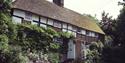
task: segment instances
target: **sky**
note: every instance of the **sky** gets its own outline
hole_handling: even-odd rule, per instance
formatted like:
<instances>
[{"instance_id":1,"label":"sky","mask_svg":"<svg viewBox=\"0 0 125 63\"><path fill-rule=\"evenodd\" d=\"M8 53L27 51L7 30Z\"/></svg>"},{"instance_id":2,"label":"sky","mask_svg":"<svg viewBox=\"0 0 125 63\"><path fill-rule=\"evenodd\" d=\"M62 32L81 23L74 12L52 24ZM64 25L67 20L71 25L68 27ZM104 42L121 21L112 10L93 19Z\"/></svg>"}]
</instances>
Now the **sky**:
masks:
<instances>
[{"instance_id":1,"label":"sky","mask_svg":"<svg viewBox=\"0 0 125 63\"><path fill-rule=\"evenodd\" d=\"M81 14L91 14L89 15L95 16L96 14L96 16L100 21L101 17L101 14L104 10L107 14L108 12L110 16L113 16L113 18L117 18L117 14L118 15L120 10L122 7L120 4L118 7L118 2L122 0L64 0L64 7L68 8L77 12ZM50 0L48 1L53 1L51 0Z\"/></svg>"}]
</instances>

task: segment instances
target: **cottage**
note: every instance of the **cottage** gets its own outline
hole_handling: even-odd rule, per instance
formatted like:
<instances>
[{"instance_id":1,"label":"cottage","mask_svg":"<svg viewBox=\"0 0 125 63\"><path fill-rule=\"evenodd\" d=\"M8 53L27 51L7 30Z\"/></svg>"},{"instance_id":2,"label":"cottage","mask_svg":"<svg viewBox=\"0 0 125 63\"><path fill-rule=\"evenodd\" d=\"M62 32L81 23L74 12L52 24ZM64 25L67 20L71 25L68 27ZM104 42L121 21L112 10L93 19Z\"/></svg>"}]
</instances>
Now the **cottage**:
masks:
<instances>
[{"instance_id":1,"label":"cottage","mask_svg":"<svg viewBox=\"0 0 125 63\"><path fill-rule=\"evenodd\" d=\"M75 41L72 41L66 42L68 46L68 52L64 54L63 55L63 60L61 61L64 61L68 59L73 59L82 58L82 56L83 54L81 53L85 47L85 46L94 41L101 40L105 39L104 38L104 33L94 21L92 21L92 19L82 15L78 13L64 7L63 8L64 2L64 0L53 0L53 3L45 0L16 0L13 2L12 11L12 16L14 23L20 23L31 24L35 24L42 27L46 27L50 26L57 31L60 31L72 33L75 37Z\"/></svg>"}]
</instances>

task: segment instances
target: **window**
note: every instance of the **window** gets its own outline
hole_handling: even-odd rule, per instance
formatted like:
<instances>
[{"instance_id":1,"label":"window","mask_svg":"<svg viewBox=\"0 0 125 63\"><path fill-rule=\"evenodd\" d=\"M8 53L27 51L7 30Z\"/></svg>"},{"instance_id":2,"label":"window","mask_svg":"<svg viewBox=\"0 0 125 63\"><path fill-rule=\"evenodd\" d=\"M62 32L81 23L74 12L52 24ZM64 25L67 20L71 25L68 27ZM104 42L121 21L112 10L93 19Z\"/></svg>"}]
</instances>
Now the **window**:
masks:
<instances>
[{"instance_id":1,"label":"window","mask_svg":"<svg viewBox=\"0 0 125 63\"><path fill-rule=\"evenodd\" d=\"M77 28L73 26L72 29L75 33L77 30Z\"/></svg>"},{"instance_id":2,"label":"window","mask_svg":"<svg viewBox=\"0 0 125 63\"><path fill-rule=\"evenodd\" d=\"M68 30L72 30L72 26L70 25L68 25Z\"/></svg>"},{"instance_id":3,"label":"window","mask_svg":"<svg viewBox=\"0 0 125 63\"><path fill-rule=\"evenodd\" d=\"M89 36L90 34L89 30L88 32L87 30L86 35Z\"/></svg>"},{"instance_id":4,"label":"window","mask_svg":"<svg viewBox=\"0 0 125 63\"><path fill-rule=\"evenodd\" d=\"M86 35L86 30L81 30L81 34Z\"/></svg>"},{"instance_id":5,"label":"window","mask_svg":"<svg viewBox=\"0 0 125 63\"><path fill-rule=\"evenodd\" d=\"M67 24L64 24L63 22L63 28L67 29Z\"/></svg>"},{"instance_id":6,"label":"window","mask_svg":"<svg viewBox=\"0 0 125 63\"><path fill-rule=\"evenodd\" d=\"M32 20L37 21L39 21L39 16L37 15L32 15Z\"/></svg>"},{"instance_id":7,"label":"window","mask_svg":"<svg viewBox=\"0 0 125 63\"><path fill-rule=\"evenodd\" d=\"M95 37L97 37L98 39L99 36L96 32Z\"/></svg>"},{"instance_id":8,"label":"window","mask_svg":"<svg viewBox=\"0 0 125 63\"><path fill-rule=\"evenodd\" d=\"M61 23L57 21L54 21L54 27L62 28L61 27Z\"/></svg>"},{"instance_id":9,"label":"window","mask_svg":"<svg viewBox=\"0 0 125 63\"><path fill-rule=\"evenodd\" d=\"M36 25L39 23L39 16L37 15L32 15L32 20L31 24Z\"/></svg>"},{"instance_id":10,"label":"window","mask_svg":"<svg viewBox=\"0 0 125 63\"><path fill-rule=\"evenodd\" d=\"M40 22L46 24L47 22L47 18L41 17L40 20Z\"/></svg>"},{"instance_id":11,"label":"window","mask_svg":"<svg viewBox=\"0 0 125 63\"><path fill-rule=\"evenodd\" d=\"M81 35L81 29L79 28L77 28L77 33L80 33Z\"/></svg>"},{"instance_id":12,"label":"window","mask_svg":"<svg viewBox=\"0 0 125 63\"><path fill-rule=\"evenodd\" d=\"M29 12L25 12L25 19L28 20L32 20L32 14Z\"/></svg>"},{"instance_id":13,"label":"window","mask_svg":"<svg viewBox=\"0 0 125 63\"><path fill-rule=\"evenodd\" d=\"M46 24L51 25L53 26L53 20L49 19L48 18L48 23Z\"/></svg>"},{"instance_id":14,"label":"window","mask_svg":"<svg viewBox=\"0 0 125 63\"><path fill-rule=\"evenodd\" d=\"M91 37L95 37L95 33L93 31L91 35L93 36Z\"/></svg>"}]
</instances>

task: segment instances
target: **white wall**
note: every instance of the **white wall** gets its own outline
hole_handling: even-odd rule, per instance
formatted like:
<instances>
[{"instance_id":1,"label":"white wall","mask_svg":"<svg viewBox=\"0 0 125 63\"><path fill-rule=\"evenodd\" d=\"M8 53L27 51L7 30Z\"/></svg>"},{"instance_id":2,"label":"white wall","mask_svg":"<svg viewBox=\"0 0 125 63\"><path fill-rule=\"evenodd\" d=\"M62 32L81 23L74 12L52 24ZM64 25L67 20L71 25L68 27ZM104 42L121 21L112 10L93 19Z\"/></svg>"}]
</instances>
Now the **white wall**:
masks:
<instances>
[{"instance_id":1,"label":"white wall","mask_svg":"<svg viewBox=\"0 0 125 63\"><path fill-rule=\"evenodd\" d=\"M34 21L32 20L39 21L39 16L34 14L30 14L32 15L31 18L32 19L29 19L25 18L26 13L25 15L25 13L27 12L20 10L14 9L13 14L13 15L18 16L24 18L24 20L31 21L32 24L37 24L33 22ZM13 18L12 16L13 22L17 23L21 23L21 21L23 21L18 18L13 16Z\"/></svg>"},{"instance_id":2,"label":"white wall","mask_svg":"<svg viewBox=\"0 0 125 63\"><path fill-rule=\"evenodd\" d=\"M14 9L13 14L14 15L25 18L25 12L23 11Z\"/></svg>"},{"instance_id":3,"label":"white wall","mask_svg":"<svg viewBox=\"0 0 125 63\"><path fill-rule=\"evenodd\" d=\"M13 15L12 19L13 23L17 24L21 24L22 19L17 17L14 17Z\"/></svg>"},{"instance_id":4,"label":"white wall","mask_svg":"<svg viewBox=\"0 0 125 63\"><path fill-rule=\"evenodd\" d=\"M70 59L75 59L75 43L74 45L73 40L70 40L68 43L68 54L67 58Z\"/></svg>"}]
</instances>

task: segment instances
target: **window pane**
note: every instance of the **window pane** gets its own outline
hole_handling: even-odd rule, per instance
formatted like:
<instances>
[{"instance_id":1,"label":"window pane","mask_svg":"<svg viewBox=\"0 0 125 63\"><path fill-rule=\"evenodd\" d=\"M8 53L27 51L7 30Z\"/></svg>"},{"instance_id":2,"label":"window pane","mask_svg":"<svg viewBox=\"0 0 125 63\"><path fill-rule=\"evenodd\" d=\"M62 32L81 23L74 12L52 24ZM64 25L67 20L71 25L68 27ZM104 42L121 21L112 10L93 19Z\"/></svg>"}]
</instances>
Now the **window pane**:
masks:
<instances>
[{"instance_id":1,"label":"window pane","mask_svg":"<svg viewBox=\"0 0 125 63\"><path fill-rule=\"evenodd\" d=\"M46 24L50 25L53 25L53 20L49 19L48 18L48 23Z\"/></svg>"},{"instance_id":2,"label":"window pane","mask_svg":"<svg viewBox=\"0 0 125 63\"><path fill-rule=\"evenodd\" d=\"M85 32L87 31L83 30L80 32L85 35L87 33Z\"/></svg>"},{"instance_id":3,"label":"window pane","mask_svg":"<svg viewBox=\"0 0 125 63\"><path fill-rule=\"evenodd\" d=\"M81 35L81 29L79 28L77 28L77 33L80 33Z\"/></svg>"},{"instance_id":4,"label":"window pane","mask_svg":"<svg viewBox=\"0 0 125 63\"><path fill-rule=\"evenodd\" d=\"M62 28L61 27L61 23L60 22L54 21L54 27Z\"/></svg>"},{"instance_id":5,"label":"window pane","mask_svg":"<svg viewBox=\"0 0 125 63\"><path fill-rule=\"evenodd\" d=\"M72 29L75 33L77 30L77 28L76 27L72 27Z\"/></svg>"},{"instance_id":6,"label":"window pane","mask_svg":"<svg viewBox=\"0 0 125 63\"><path fill-rule=\"evenodd\" d=\"M72 30L72 26L70 25L68 25L68 29L71 30Z\"/></svg>"},{"instance_id":7,"label":"window pane","mask_svg":"<svg viewBox=\"0 0 125 63\"><path fill-rule=\"evenodd\" d=\"M67 24L64 24L63 22L63 28L66 28L67 30Z\"/></svg>"},{"instance_id":8,"label":"window pane","mask_svg":"<svg viewBox=\"0 0 125 63\"><path fill-rule=\"evenodd\" d=\"M40 21L41 23L45 23L46 25L47 19L48 18L41 17Z\"/></svg>"},{"instance_id":9,"label":"window pane","mask_svg":"<svg viewBox=\"0 0 125 63\"><path fill-rule=\"evenodd\" d=\"M89 34L89 30L88 32L87 30L86 35L89 36L90 32Z\"/></svg>"},{"instance_id":10,"label":"window pane","mask_svg":"<svg viewBox=\"0 0 125 63\"><path fill-rule=\"evenodd\" d=\"M32 20L32 14L29 12L25 12L25 19L28 20Z\"/></svg>"},{"instance_id":11,"label":"window pane","mask_svg":"<svg viewBox=\"0 0 125 63\"><path fill-rule=\"evenodd\" d=\"M93 31L92 33L92 37L95 37L95 33Z\"/></svg>"},{"instance_id":12,"label":"window pane","mask_svg":"<svg viewBox=\"0 0 125 63\"><path fill-rule=\"evenodd\" d=\"M97 37L98 39L99 36L96 32L95 37Z\"/></svg>"}]
</instances>

